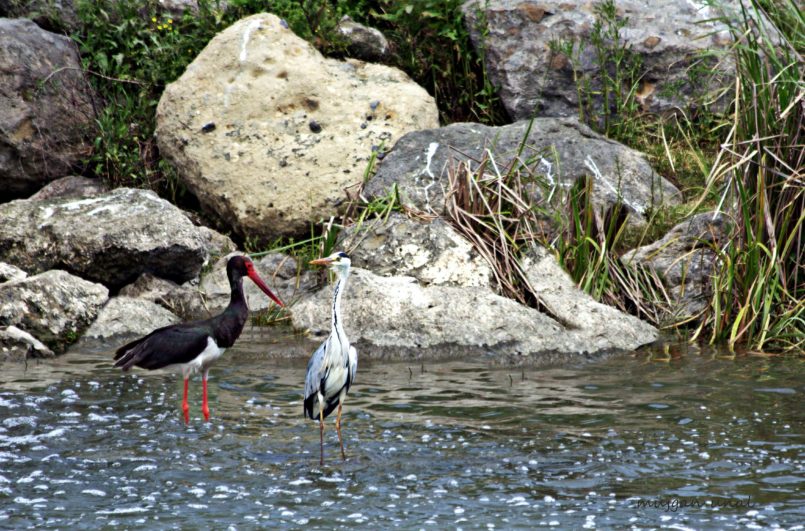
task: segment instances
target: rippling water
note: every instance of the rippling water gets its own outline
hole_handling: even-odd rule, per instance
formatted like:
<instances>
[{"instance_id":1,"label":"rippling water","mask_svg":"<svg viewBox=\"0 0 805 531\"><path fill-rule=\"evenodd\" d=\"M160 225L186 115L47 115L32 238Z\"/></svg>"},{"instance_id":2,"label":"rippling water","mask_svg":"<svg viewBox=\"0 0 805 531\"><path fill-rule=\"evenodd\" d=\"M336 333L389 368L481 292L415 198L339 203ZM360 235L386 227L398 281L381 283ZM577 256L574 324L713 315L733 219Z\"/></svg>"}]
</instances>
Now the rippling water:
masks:
<instances>
[{"instance_id":1,"label":"rippling water","mask_svg":"<svg viewBox=\"0 0 805 531\"><path fill-rule=\"evenodd\" d=\"M73 351L53 362L0 365L0 528L251 528L259 526L321 528L432 528L503 529L551 526L563 529L645 527L709 529L790 527L805 522L805 419L803 361L748 357L732 359L676 347L671 358L650 351L566 368L499 369L480 361L389 363L361 359L357 382L346 404L343 429L348 459L342 462L332 419L327 422L325 467L318 466L318 425L302 417L302 392L306 359L281 359L286 353L306 352L315 345L254 336L228 352L211 373L210 387L211 423L201 421L199 381L191 383L191 424L185 427L180 414L181 384L173 373L121 373L111 367L109 353Z\"/></svg>"}]
</instances>

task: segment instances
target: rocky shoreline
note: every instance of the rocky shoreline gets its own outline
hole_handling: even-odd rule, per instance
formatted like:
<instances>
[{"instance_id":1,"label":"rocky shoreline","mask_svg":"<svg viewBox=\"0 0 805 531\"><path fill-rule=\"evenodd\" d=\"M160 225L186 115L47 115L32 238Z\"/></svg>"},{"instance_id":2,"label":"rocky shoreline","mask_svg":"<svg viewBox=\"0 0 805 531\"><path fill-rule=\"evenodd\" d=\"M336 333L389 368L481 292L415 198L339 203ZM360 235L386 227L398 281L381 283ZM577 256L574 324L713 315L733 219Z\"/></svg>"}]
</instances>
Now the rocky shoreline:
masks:
<instances>
[{"instance_id":1,"label":"rocky shoreline","mask_svg":"<svg viewBox=\"0 0 805 531\"><path fill-rule=\"evenodd\" d=\"M477 353L510 363L536 362L541 358L570 359L596 353L633 350L658 339L656 327L596 301L576 287L549 249L535 248L522 257L522 267L541 298L540 310L501 296L489 263L444 218L449 173L462 163L476 170L482 158L503 163L518 157L554 189L566 189L590 175L595 181L593 203L604 212L616 203L626 205L631 223L641 224L647 211L680 202L679 190L652 168L644 155L596 133L574 118L572 99L561 91L568 65L552 62L542 105L523 87L531 84L544 56L526 69L500 50L519 46L510 39L558 22L552 10L492 1L486 9L490 68L501 81L502 95L514 122L497 128L467 122L439 127L435 100L400 70L355 59L338 60L324 57L273 14L258 14L242 20L215 37L181 76L165 90L156 115L158 147L210 219L238 239L293 237L339 214L360 189L368 202L396 194L408 216L398 213L343 229L338 243L352 253L355 270L346 305L346 329L362 354L379 357L427 357L430 352ZM79 56L69 40L23 19L0 19L0 67L0 71L21 73L0 76L0 155L0 360L59 355L82 337L115 345L126 338L184 320L207 317L227 305L225 259L239 248L229 237L192 221L196 218L150 191L126 188L108 189L103 183L71 173L93 139L96 97L81 73ZM671 312L697 314L708 294L708 278L716 258L703 244L721 237L724 219L705 213L674 228L665 239L625 254L624 259L658 271L673 301ZM291 324L315 336L329 327L329 287L292 256L272 254L255 260L257 269L288 306ZM682 22L663 18L662 27L641 27L637 52L661 66L671 53L685 53L674 24L692 28L690 17ZM645 93L647 108L682 105L685 101L656 99ZM584 11L561 15L583 30ZM363 183L365 168L375 158L381 159L372 178ZM477 5L467 2L468 23L477 25ZM535 106L550 110L530 123L525 118ZM268 306L263 297L251 296L252 312ZM514 17L522 32L506 31ZM350 35L373 36L350 25ZM372 57L383 57L380 44ZM725 45L714 37L713 48Z\"/></svg>"}]
</instances>

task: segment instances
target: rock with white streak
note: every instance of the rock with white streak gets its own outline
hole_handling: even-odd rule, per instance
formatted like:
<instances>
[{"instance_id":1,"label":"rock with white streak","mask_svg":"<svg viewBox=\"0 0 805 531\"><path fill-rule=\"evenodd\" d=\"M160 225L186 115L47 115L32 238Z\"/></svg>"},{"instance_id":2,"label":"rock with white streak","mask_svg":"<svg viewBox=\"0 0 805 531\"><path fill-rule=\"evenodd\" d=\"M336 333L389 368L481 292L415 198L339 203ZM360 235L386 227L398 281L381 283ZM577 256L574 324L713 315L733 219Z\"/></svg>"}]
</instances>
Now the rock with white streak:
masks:
<instances>
[{"instance_id":1,"label":"rock with white streak","mask_svg":"<svg viewBox=\"0 0 805 531\"><path fill-rule=\"evenodd\" d=\"M0 327L0 360L4 359L12 361L23 361L33 358L51 358L55 356L54 352L29 333L14 326L8 326L4 327Z\"/></svg>"},{"instance_id":2,"label":"rock with white streak","mask_svg":"<svg viewBox=\"0 0 805 531\"><path fill-rule=\"evenodd\" d=\"M517 160L528 165L532 174L543 182L542 187L531 186L536 199L548 196L557 197L577 180L589 175L594 178L593 203L606 208L620 201L634 215L640 218L648 211L660 205L678 204L682 196L675 186L654 171L644 154L594 132L587 126L574 119L538 118L530 127L526 120L497 128L473 123L459 123L440 128L418 131L405 135L384 158L376 174L365 187L364 193L369 199L384 197L396 186L403 204L414 209L440 214L445 212L445 198L449 191L448 172L463 164L469 164L474 171L478 169L480 161L487 159L486 172L505 171L512 162ZM553 208L543 202L542 207Z\"/></svg>"}]
</instances>

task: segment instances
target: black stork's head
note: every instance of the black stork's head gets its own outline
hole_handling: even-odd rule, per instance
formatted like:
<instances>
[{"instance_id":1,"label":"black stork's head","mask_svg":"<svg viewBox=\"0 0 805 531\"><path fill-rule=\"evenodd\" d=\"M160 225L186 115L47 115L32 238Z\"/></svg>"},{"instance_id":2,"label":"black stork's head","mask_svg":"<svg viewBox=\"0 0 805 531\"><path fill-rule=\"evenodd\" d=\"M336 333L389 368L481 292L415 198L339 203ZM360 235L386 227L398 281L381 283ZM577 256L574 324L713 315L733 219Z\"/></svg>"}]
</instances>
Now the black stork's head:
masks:
<instances>
[{"instance_id":1,"label":"black stork's head","mask_svg":"<svg viewBox=\"0 0 805 531\"><path fill-rule=\"evenodd\" d=\"M244 276L248 276L263 292L277 304L282 307L284 305L280 299L272 292L258 274L253 263L248 257L238 255L230 258L227 264L227 274L231 285L234 286L239 283Z\"/></svg>"}]
</instances>

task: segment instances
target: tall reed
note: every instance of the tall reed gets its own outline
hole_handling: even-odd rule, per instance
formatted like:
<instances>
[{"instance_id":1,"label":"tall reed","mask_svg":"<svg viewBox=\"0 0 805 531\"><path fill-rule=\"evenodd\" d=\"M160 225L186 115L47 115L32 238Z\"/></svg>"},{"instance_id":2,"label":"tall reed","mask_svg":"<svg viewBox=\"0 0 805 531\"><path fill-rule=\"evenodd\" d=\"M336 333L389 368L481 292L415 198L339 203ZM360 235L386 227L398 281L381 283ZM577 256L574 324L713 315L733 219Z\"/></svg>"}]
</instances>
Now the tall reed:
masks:
<instances>
[{"instance_id":1,"label":"tall reed","mask_svg":"<svg viewBox=\"0 0 805 531\"><path fill-rule=\"evenodd\" d=\"M752 0L741 5L739 22L731 25L737 69L732 127L708 179L708 187L720 191L719 209L733 217L733 231L725 247L718 249L720 267L714 279L713 301L693 337L709 337L711 343L726 341L731 350L740 345L753 350L802 351L805 346L805 186L803 171L805 164L805 89L802 52L805 47L805 19L793 0L766 1Z\"/></svg>"}]
</instances>

